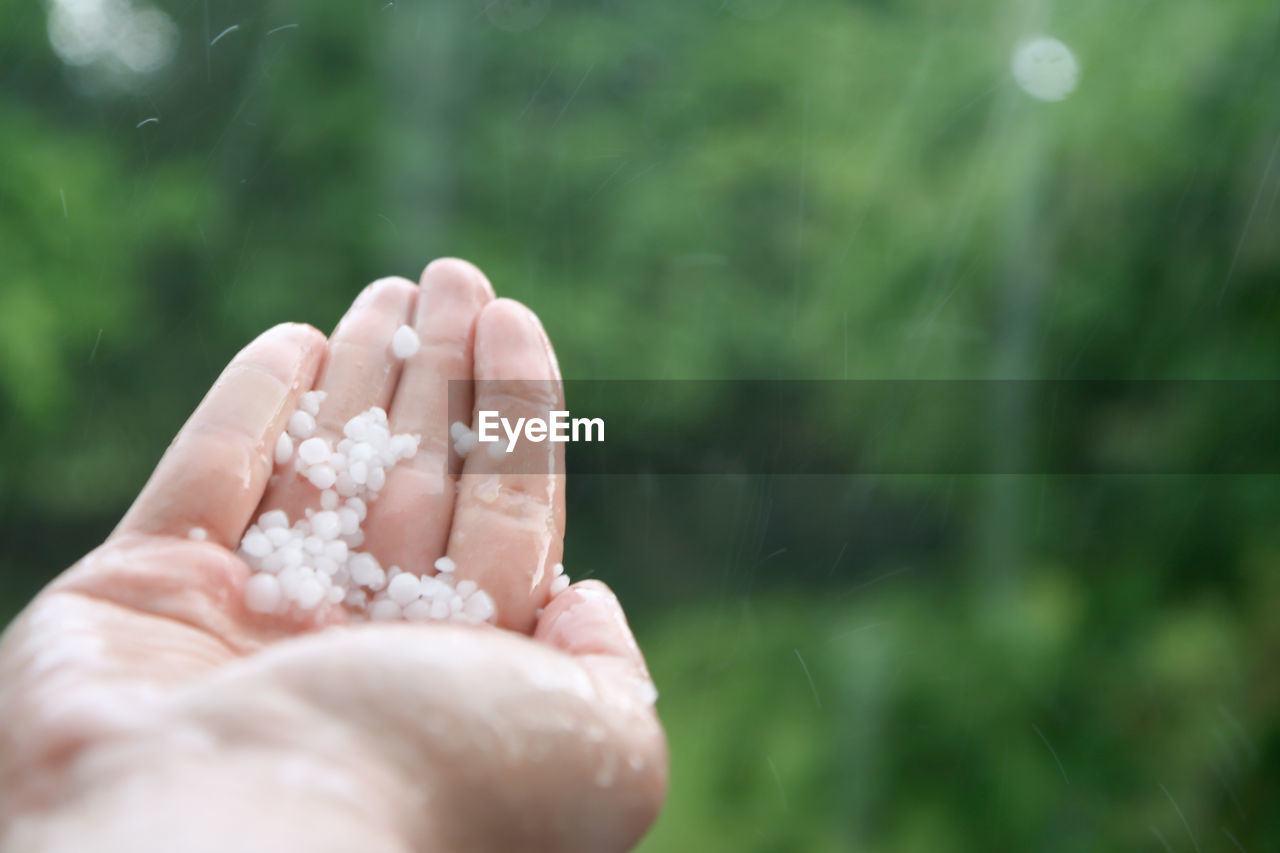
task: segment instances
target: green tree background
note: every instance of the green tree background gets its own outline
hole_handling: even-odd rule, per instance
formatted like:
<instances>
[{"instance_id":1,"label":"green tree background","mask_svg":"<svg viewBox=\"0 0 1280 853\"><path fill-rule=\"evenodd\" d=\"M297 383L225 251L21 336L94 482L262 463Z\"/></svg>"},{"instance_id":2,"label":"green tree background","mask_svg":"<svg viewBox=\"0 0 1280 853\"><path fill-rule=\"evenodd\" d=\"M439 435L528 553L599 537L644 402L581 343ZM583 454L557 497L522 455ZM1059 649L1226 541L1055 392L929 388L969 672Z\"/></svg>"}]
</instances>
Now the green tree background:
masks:
<instances>
[{"instance_id":1,"label":"green tree background","mask_svg":"<svg viewBox=\"0 0 1280 853\"><path fill-rule=\"evenodd\" d=\"M647 0L159 1L176 28L175 56L160 70L140 75L109 59L76 67L52 49L49 3L5 3L0 39L0 394L6 440L0 459L0 622L112 528L176 429L231 354L261 329L288 318L330 328L362 283L387 274L413 275L435 255L466 256L545 319L567 378L988 379L1277 379L1280 366L1280 7L1272 0ZM1273 476L724 478L582 477L572 483L568 568L613 583L628 604L658 682L673 752L672 798L644 851L1280 850L1280 485ZM1202 408L1181 424L1129 414L1077 443L1137 455L1150 443L1193 457L1238 435L1238 413ZM1046 30L1072 47L1084 68L1080 88L1062 103L1036 102L1016 88L1007 67L1019 37ZM1042 423L985 424L1015 446ZM971 425L937 422L917 438L926 448ZM671 418L706 416L688 401Z\"/></svg>"}]
</instances>

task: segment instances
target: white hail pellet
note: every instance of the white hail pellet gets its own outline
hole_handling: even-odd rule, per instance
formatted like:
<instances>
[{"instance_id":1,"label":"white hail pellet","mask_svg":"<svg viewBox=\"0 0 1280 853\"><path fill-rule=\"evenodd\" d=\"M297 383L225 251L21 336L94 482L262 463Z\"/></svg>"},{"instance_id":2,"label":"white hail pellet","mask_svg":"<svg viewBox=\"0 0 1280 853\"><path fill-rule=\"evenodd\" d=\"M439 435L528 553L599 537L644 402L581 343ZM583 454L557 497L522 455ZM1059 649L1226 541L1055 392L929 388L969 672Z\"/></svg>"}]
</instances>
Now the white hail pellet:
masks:
<instances>
[{"instance_id":1,"label":"white hail pellet","mask_svg":"<svg viewBox=\"0 0 1280 853\"><path fill-rule=\"evenodd\" d=\"M265 534L255 528L245 535L241 543L242 550L251 557L264 558L273 552L274 546Z\"/></svg>"},{"instance_id":2,"label":"white hail pellet","mask_svg":"<svg viewBox=\"0 0 1280 853\"><path fill-rule=\"evenodd\" d=\"M407 460L412 458L417 452L419 445L419 437L409 434L398 434L391 437L389 448L395 460Z\"/></svg>"},{"instance_id":3,"label":"white hail pellet","mask_svg":"<svg viewBox=\"0 0 1280 853\"><path fill-rule=\"evenodd\" d=\"M292 413L287 426L287 434L296 439L301 440L310 438L315 429L315 421L313 416L304 411L299 410Z\"/></svg>"},{"instance_id":4,"label":"white hail pellet","mask_svg":"<svg viewBox=\"0 0 1280 853\"><path fill-rule=\"evenodd\" d=\"M327 461L331 453L328 443L322 438L312 437L301 442L297 449L297 454L300 462L306 465L316 465Z\"/></svg>"},{"instance_id":5,"label":"white hail pellet","mask_svg":"<svg viewBox=\"0 0 1280 853\"><path fill-rule=\"evenodd\" d=\"M1039 100L1055 102L1063 100L1074 91L1078 83L1080 71L1076 57L1065 44L1054 38L1038 36L1023 40L1016 46L1011 62L1011 69L1016 82L1026 93Z\"/></svg>"},{"instance_id":6,"label":"white hail pellet","mask_svg":"<svg viewBox=\"0 0 1280 853\"><path fill-rule=\"evenodd\" d=\"M469 579L458 582L456 586L456 593L464 599L478 590L478 584L474 581Z\"/></svg>"},{"instance_id":7,"label":"white hail pellet","mask_svg":"<svg viewBox=\"0 0 1280 853\"><path fill-rule=\"evenodd\" d=\"M418 577L410 573L406 572L397 575L387 584L387 597L400 606L406 605L418 598L420 589L420 581Z\"/></svg>"},{"instance_id":8,"label":"white hail pellet","mask_svg":"<svg viewBox=\"0 0 1280 853\"><path fill-rule=\"evenodd\" d=\"M338 513L333 511L321 511L313 515L311 519L311 525L316 537L321 540L328 541L336 539L341 535L341 521ZM320 550L323 551L323 544Z\"/></svg>"},{"instance_id":9,"label":"white hail pellet","mask_svg":"<svg viewBox=\"0 0 1280 853\"><path fill-rule=\"evenodd\" d=\"M265 530L264 533L274 548L279 548L294 538L294 532L288 528L284 527L273 527Z\"/></svg>"},{"instance_id":10,"label":"white hail pellet","mask_svg":"<svg viewBox=\"0 0 1280 853\"><path fill-rule=\"evenodd\" d=\"M507 440L499 439L489 444L487 451L491 459L499 460L503 458L507 452L508 444Z\"/></svg>"},{"instance_id":11,"label":"white hail pellet","mask_svg":"<svg viewBox=\"0 0 1280 853\"><path fill-rule=\"evenodd\" d=\"M377 588L385 583L385 574L375 558L371 555L366 553L353 553L348 562L348 566L352 579L359 585Z\"/></svg>"},{"instance_id":12,"label":"white hail pellet","mask_svg":"<svg viewBox=\"0 0 1280 853\"><path fill-rule=\"evenodd\" d=\"M402 612L400 605L388 599L383 599L373 603L369 609L369 618L375 621L394 621L401 618Z\"/></svg>"},{"instance_id":13,"label":"white hail pellet","mask_svg":"<svg viewBox=\"0 0 1280 853\"><path fill-rule=\"evenodd\" d=\"M301 580L296 591L296 603L303 609L314 609L325 597L325 589L313 575Z\"/></svg>"},{"instance_id":14,"label":"white hail pellet","mask_svg":"<svg viewBox=\"0 0 1280 853\"><path fill-rule=\"evenodd\" d=\"M469 431L464 434L455 438L453 447L456 454L461 457L467 457L478 445L478 435Z\"/></svg>"},{"instance_id":15,"label":"white hail pellet","mask_svg":"<svg viewBox=\"0 0 1280 853\"><path fill-rule=\"evenodd\" d=\"M565 570L564 569L563 563L555 563L552 569L552 573L553 577L558 577L564 574Z\"/></svg>"},{"instance_id":16,"label":"white hail pellet","mask_svg":"<svg viewBox=\"0 0 1280 853\"><path fill-rule=\"evenodd\" d=\"M555 596L565 591L570 584L570 578L566 575L560 575L553 580L550 587L550 592L551 596Z\"/></svg>"},{"instance_id":17,"label":"white hail pellet","mask_svg":"<svg viewBox=\"0 0 1280 853\"><path fill-rule=\"evenodd\" d=\"M287 463L292 456L294 448L292 440L288 433L282 433L279 437L276 444L274 455L276 465L283 465Z\"/></svg>"},{"instance_id":18,"label":"white hail pellet","mask_svg":"<svg viewBox=\"0 0 1280 853\"><path fill-rule=\"evenodd\" d=\"M424 576L421 580L419 590L420 596L425 599L435 599L446 598L454 593L452 589L448 584L443 582L436 577L428 576Z\"/></svg>"},{"instance_id":19,"label":"white hail pellet","mask_svg":"<svg viewBox=\"0 0 1280 853\"><path fill-rule=\"evenodd\" d=\"M289 523L287 514L282 510L274 510L262 514L258 520L258 526L265 530L276 528L288 528Z\"/></svg>"},{"instance_id":20,"label":"white hail pellet","mask_svg":"<svg viewBox=\"0 0 1280 853\"><path fill-rule=\"evenodd\" d=\"M403 611L404 618L409 621L427 621L431 619L432 603L422 600L415 600L404 606Z\"/></svg>"},{"instance_id":21,"label":"white hail pellet","mask_svg":"<svg viewBox=\"0 0 1280 853\"><path fill-rule=\"evenodd\" d=\"M435 561L434 566L438 572L445 573L451 573L455 571L457 567L455 562L451 557L443 556Z\"/></svg>"},{"instance_id":22,"label":"white hail pellet","mask_svg":"<svg viewBox=\"0 0 1280 853\"><path fill-rule=\"evenodd\" d=\"M332 467L324 464L320 464L309 467L305 474L306 478L318 489L325 490L335 485L337 476Z\"/></svg>"},{"instance_id":23,"label":"white hail pellet","mask_svg":"<svg viewBox=\"0 0 1280 853\"><path fill-rule=\"evenodd\" d=\"M336 476L334 488L341 497L350 498L356 496L359 491L360 487L352 478L349 472L344 471Z\"/></svg>"},{"instance_id":24,"label":"white hail pellet","mask_svg":"<svg viewBox=\"0 0 1280 853\"><path fill-rule=\"evenodd\" d=\"M321 497L321 508L325 510L338 510L340 503L340 499L336 491L330 489L322 492Z\"/></svg>"},{"instance_id":25,"label":"white hail pellet","mask_svg":"<svg viewBox=\"0 0 1280 853\"><path fill-rule=\"evenodd\" d=\"M353 509L349 507L343 507L336 511L339 521L341 535L348 536L353 535L360 530L359 525L360 519L358 513Z\"/></svg>"},{"instance_id":26,"label":"white hail pellet","mask_svg":"<svg viewBox=\"0 0 1280 853\"><path fill-rule=\"evenodd\" d=\"M208 534L204 528L200 527L193 527L188 532L188 538L197 541L203 541L207 540Z\"/></svg>"},{"instance_id":27,"label":"white hail pellet","mask_svg":"<svg viewBox=\"0 0 1280 853\"><path fill-rule=\"evenodd\" d=\"M320 406L328 395L323 391L310 391L301 395L299 406L301 410L314 417L319 413Z\"/></svg>"},{"instance_id":28,"label":"white hail pellet","mask_svg":"<svg viewBox=\"0 0 1280 853\"><path fill-rule=\"evenodd\" d=\"M245 601L249 610L260 613L267 613L275 611L281 602L281 591L280 584L274 575L258 573L250 577L245 586Z\"/></svg>"},{"instance_id":29,"label":"white hail pellet","mask_svg":"<svg viewBox=\"0 0 1280 853\"><path fill-rule=\"evenodd\" d=\"M490 621L496 613L496 608L492 598L484 590L478 590L467 598L464 607L464 613L480 622Z\"/></svg>"},{"instance_id":30,"label":"white hail pellet","mask_svg":"<svg viewBox=\"0 0 1280 853\"><path fill-rule=\"evenodd\" d=\"M451 438L455 441L472 432L468 424L457 421L450 425L449 433Z\"/></svg>"},{"instance_id":31,"label":"white hail pellet","mask_svg":"<svg viewBox=\"0 0 1280 853\"><path fill-rule=\"evenodd\" d=\"M399 359L406 359L414 355L420 349L420 340L414 329L406 325L401 325L393 335L391 344L393 352Z\"/></svg>"}]
</instances>

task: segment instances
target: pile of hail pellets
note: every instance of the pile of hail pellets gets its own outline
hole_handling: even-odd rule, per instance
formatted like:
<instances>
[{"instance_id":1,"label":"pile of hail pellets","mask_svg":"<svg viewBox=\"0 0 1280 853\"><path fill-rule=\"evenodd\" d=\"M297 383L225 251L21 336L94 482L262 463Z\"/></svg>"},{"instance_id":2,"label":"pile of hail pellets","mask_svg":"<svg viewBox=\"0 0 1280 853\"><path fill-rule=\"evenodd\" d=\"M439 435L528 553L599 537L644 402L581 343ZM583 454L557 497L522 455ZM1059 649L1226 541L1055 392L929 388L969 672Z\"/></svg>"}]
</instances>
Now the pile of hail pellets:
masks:
<instances>
[{"instance_id":1,"label":"pile of hail pellets","mask_svg":"<svg viewBox=\"0 0 1280 853\"><path fill-rule=\"evenodd\" d=\"M386 412L377 406L355 416L344 425L343 438L335 444L316 434L316 418L326 393L314 390L303 394L274 450L277 469L292 463L296 472L319 491L319 509L307 508L304 517L291 521L282 509L263 512L242 538L237 554L254 570L245 587L246 606L258 613L286 613L292 608L311 611L325 603L344 606L375 621L454 621L470 623L494 622L494 600L472 580L456 580L456 563L447 556L435 561L436 574L417 575L393 565L384 569L372 554L358 550L365 540L361 526L394 464L412 459L419 450L420 435L390 433ZM420 340L411 328L403 325L392 338L391 349L402 360L417 352ZM456 451L463 457L477 446L474 438L460 443L457 439L475 434L459 421L451 429ZM551 595L561 593L570 583L560 563L554 566ZM193 529L192 538L203 538Z\"/></svg>"}]
</instances>

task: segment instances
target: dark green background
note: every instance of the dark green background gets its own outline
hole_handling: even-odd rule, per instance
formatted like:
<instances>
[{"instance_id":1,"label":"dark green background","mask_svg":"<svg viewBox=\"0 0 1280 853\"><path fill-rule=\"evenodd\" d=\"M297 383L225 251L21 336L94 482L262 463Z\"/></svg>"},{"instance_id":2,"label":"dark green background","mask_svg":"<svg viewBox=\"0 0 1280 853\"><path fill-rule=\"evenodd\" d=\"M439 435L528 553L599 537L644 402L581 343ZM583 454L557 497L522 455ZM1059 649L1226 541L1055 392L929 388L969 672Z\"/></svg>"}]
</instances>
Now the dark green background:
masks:
<instances>
[{"instance_id":1,"label":"dark green background","mask_svg":"<svg viewBox=\"0 0 1280 853\"><path fill-rule=\"evenodd\" d=\"M161 71L140 77L108 62L71 68L50 47L46 3L0 3L0 411L2 415L0 621L110 530L184 418L231 354L268 324L295 319L329 329L363 283L386 274L414 275L434 255L464 255L543 317L569 379L1280 379L1280 7L1272 0L679 0L358 2L159 2L177 25L177 55ZM918 477L580 477L572 483L567 565L573 577L599 576L619 589L651 660L673 749L671 799L645 851L1280 850L1280 485L1273 476ZM1172 421L1125 411L1079 443L1112 459L1199 452L1237 440L1235 413L1208 407ZM1038 103L1013 85L1008 58L1020 36L1044 30L1070 44L1084 68L1080 88L1063 103ZM1021 452L1043 427L1012 394L989 410L992 458ZM712 418L698 400L678 399L656 414L637 399L636 417ZM969 425L937 419L916 436L925 453ZM859 447L857 423L818 427ZM821 410L760 415L821 418Z\"/></svg>"}]
</instances>

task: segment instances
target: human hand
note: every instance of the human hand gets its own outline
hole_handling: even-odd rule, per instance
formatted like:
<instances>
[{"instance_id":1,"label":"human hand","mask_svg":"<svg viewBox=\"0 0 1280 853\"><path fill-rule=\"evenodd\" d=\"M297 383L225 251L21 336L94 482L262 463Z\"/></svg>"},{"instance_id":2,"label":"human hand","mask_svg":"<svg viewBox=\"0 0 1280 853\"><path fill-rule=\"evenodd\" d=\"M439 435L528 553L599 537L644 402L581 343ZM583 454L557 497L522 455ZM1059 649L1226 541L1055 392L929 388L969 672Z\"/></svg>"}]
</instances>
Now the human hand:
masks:
<instances>
[{"instance_id":1,"label":"human hand","mask_svg":"<svg viewBox=\"0 0 1280 853\"><path fill-rule=\"evenodd\" d=\"M560 391L555 357L536 316L515 302L497 299L481 272L457 260L429 265L420 284L385 278L365 289L328 341L312 327L285 324L263 334L236 357L177 436L138 499L109 539L43 590L0 641L0 837L6 850L119 850L604 851L630 848L653 820L666 788L666 749L648 673L616 598L598 582L580 583L549 600L550 567L560 560L564 523L563 477L555 474L501 474L496 495L475 493L490 477L449 474L446 430L451 379L535 380L479 385L484 408L545 410ZM313 387L327 392L317 423L332 436L349 417L374 405L387 409L393 431L421 433L423 451L391 473L365 524L365 548L386 564L423 574L445 552L496 601L498 626L357 623L341 604L265 616L247 610L243 590L251 569L232 552L246 527L261 510L283 507L294 517L316 494L288 473L271 486L274 444L303 393ZM424 346L402 364L387 351L391 335L404 322L414 326ZM526 470L557 471L554 459L525 458ZM555 454L560 445L525 443L520 454ZM466 471L486 473L486 454L471 454ZM208 531L204 542L188 538L193 527Z\"/></svg>"}]
</instances>

